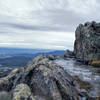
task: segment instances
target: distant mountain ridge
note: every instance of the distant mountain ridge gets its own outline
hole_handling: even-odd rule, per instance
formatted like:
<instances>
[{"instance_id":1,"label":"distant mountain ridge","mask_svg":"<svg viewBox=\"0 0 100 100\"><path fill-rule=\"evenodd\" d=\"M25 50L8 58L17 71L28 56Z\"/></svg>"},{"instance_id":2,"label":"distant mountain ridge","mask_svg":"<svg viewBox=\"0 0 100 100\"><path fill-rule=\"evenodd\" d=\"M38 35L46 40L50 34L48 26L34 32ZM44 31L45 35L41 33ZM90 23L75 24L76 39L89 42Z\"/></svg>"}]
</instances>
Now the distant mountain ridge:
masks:
<instances>
[{"instance_id":1,"label":"distant mountain ridge","mask_svg":"<svg viewBox=\"0 0 100 100\"><path fill-rule=\"evenodd\" d=\"M21 67L25 66L28 62L29 61L34 58L40 55L46 55L50 54L55 55L63 55L65 51L63 50L56 50L52 51L54 50L40 49L26 49L22 48L24 49L14 48L0 48L0 65L3 67Z\"/></svg>"},{"instance_id":2,"label":"distant mountain ridge","mask_svg":"<svg viewBox=\"0 0 100 100\"><path fill-rule=\"evenodd\" d=\"M54 50L44 49L34 49L20 48L12 48L4 47L0 47L0 55L7 54L12 55L16 54L14 55L19 54L25 53L26 55L26 53L29 54L34 54L42 52L50 52Z\"/></svg>"}]
</instances>

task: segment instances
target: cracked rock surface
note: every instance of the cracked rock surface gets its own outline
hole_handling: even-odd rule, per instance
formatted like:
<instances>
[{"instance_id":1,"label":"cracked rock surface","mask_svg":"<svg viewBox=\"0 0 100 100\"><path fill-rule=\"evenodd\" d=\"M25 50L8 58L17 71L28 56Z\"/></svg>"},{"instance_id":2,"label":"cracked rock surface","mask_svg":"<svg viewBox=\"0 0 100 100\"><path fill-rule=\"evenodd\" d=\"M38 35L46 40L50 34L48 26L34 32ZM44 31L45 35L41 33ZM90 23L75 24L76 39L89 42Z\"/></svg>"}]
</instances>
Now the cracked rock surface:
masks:
<instances>
[{"instance_id":1,"label":"cracked rock surface","mask_svg":"<svg viewBox=\"0 0 100 100\"><path fill-rule=\"evenodd\" d=\"M88 22L84 24L80 24L77 28L75 32L75 37L76 39L74 45L74 51L75 57L79 60L90 64L91 65L95 65L93 66L98 65L100 66L100 23L97 23L93 21L94 22ZM92 62L93 61L95 62Z\"/></svg>"},{"instance_id":2,"label":"cracked rock surface","mask_svg":"<svg viewBox=\"0 0 100 100\"><path fill-rule=\"evenodd\" d=\"M67 73L58 65L53 62L53 61L55 58L54 56L50 55L42 55L37 57L31 61L29 63L25 68L17 69L13 70L9 75L5 77L0 79L0 91L7 91L11 93L12 99L13 100L81 100L78 92L73 84L73 78Z\"/></svg>"}]
</instances>

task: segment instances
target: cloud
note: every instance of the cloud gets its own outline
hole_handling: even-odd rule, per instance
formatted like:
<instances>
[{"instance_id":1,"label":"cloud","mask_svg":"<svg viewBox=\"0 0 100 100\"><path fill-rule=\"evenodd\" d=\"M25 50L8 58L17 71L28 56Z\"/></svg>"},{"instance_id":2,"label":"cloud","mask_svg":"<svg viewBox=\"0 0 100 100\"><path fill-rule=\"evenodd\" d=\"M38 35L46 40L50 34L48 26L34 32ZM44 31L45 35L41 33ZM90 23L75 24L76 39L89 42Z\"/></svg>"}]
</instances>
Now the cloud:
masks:
<instances>
[{"instance_id":1,"label":"cloud","mask_svg":"<svg viewBox=\"0 0 100 100\"><path fill-rule=\"evenodd\" d=\"M72 0L68 0L69 6L68 4L69 7L68 8L73 11L77 13L83 14L87 14L85 15L89 14L88 15L93 12L96 11L97 11L98 7L100 7L98 3L97 4L97 0L83 0L85 1L81 0L76 0L78 1Z\"/></svg>"},{"instance_id":2,"label":"cloud","mask_svg":"<svg viewBox=\"0 0 100 100\"><path fill-rule=\"evenodd\" d=\"M59 32L53 32L55 31L50 32L42 31L44 32L38 31L39 32L35 31L32 31L32 34L30 31L27 35L27 31L26 33L19 32L18 34L11 34L13 33L5 34L0 34L0 46L4 46L2 45L6 46L6 45L10 47L10 46L15 47L23 47L27 48L25 47L32 48L37 48L41 47L43 49L65 49L67 48L72 49L72 47L74 39L74 35L73 33ZM66 35L69 34L71 35ZM65 45L68 44L67 46Z\"/></svg>"},{"instance_id":3,"label":"cloud","mask_svg":"<svg viewBox=\"0 0 100 100\"><path fill-rule=\"evenodd\" d=\"M51 26L37 25L28 25L24 24L10 23L1 23L0 26L3 27L12 28L22 30L27 30L40 31L40 30L43 31L66 31L68 30L64 27L56 26Z\"/></svg>"},{"instance_id":4,"label":"cloud","mask_svg":"<svg viewBox=\"0 0 100 100\"><path fill-rule=\"evenodd\" d=\"M100 17L99 19L100 13L99 14L100 5L100 1L98 0L52 0L1 0L0 3L0 46L10 46L15 47L13 46L19 47L38 48L42 46L42 48L62 49L67 49L67 48L71 49L73 48L74 36L74 32L79 23L83 23L87 21L93 21L91 20L100 21Z\"/></svg>"}]
</instances>

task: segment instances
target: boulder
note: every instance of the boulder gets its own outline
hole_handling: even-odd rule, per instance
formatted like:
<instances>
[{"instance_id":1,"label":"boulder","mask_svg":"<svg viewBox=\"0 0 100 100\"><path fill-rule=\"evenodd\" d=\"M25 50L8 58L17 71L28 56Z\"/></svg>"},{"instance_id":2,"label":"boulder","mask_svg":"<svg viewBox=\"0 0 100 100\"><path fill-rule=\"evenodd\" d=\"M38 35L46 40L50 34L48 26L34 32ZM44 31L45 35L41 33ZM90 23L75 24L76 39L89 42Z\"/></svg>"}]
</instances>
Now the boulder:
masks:
<instances>
[{"instance_id":1,"label":"boulder","mask_svg":"<svg viewBox=\"0 0 100 100\"><path fill-rule=\"evenodd\" d=\"M66 50L65 54L64 52L64 57L73 58L74 57L74 53L72 51L68 50Z\"/></svg>"},{"instance_id":2,"label":"boulder","mask_svg":"<svg viewBox=\"0 0 100 100\"><path fill-rule=\"evenodd\" d=\"M28 63L28 64L25 68L15 71L14 71L7 76L7 77L0 79L0 81L4 79L7 81L5 85L6 88L7 86L7 89L3 88L3 86L1 90L3 90L10 91L10 92L12 96L13 100L21 100L19 98L26 98L25 99L21 99L24 100L28 100L27 98L30 97L33 99L28 99L31 100L81 100L80 97L79 93L76 89L73 83L74 81L72 77L67 73L64 70L64 69L53 62L53 57L48 55L42 55L38 57L37 57ZM0 85L1 87L3 83L4 85L4 80L1 84L0 82ZM16 99L17 97L18 99Z\"/></svg>"},{"instance_id":3,"label":"boulder","mask_svg":"<svg viewBox=\"0 0 100 100\"><path fill-rule=\"evenodd\" d=\"M82 61L86 63L96 60L100 60L100 23L92 22L88 22L86 23L83 25L84 24L80 24L77 28L75 32L75 37L76 39L74 45L74 50L75 58L76 56L77 60Z\"/></svg>"}]
</instances>

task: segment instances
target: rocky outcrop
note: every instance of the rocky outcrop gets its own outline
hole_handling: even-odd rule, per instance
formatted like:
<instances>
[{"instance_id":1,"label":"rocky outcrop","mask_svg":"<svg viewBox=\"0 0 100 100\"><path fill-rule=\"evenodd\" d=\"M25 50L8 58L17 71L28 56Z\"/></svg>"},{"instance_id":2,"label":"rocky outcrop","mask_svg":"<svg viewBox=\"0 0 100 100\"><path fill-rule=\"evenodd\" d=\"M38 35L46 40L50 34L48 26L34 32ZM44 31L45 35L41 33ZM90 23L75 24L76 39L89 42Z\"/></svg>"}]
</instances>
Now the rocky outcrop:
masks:
<instances>
[{"instance_id":1,"label":"rocky outcrop","mask_svg":"<svg viewBox=\"0 0 100 100\"><path fill-rule=\"evenodd\" d=\"M86 63L86 62L88 63L89 61L91 65L91 62L97 60L95 61L100 60L100 23L92 22L88 22L84 24L85 25L81 24L79 25L76 30L75 35L76 38L74 46L74 52L75 56L78 60L83 61Z\"/></svg>"},{"instance_id":2,"label":"rocky outcrop","mask_svg":"<svg viewBox=\"0 0 100 100\"><path fill-rule=\"evenodd\" d=\"M67 73L59 66L53 62L54 58L53 56L48 55L43 56L43 55L34 59L30 62L29 63L26 68L21 69L17 69L10 73L8 76L1 79L0 80L0 88L1 92L2 90L6 91L10 91L11 95L13 99L14 100L80 100L79 92L75 89L75 87L73 83L74 81L72 77Z\"/></svg>"},{"instance_id":3,"label":"rocky outcrop","mask_svg":"<svg viewBox=\"0 0 100 100\"><path fill-rule=\"evenodd\" d=\"M14 81L17 77L19 74L21 70L22 72L22 69L16 69L18 68L15 69L7 76L3 78L0 78L0 91L10 91L12 87Z\"/></svg>"},{"instance_id":4,"label":"rocky outcrop","mask_svg":"<svg viewBox=\"0 0 100 100\"><path fill-rule=\"evenodd\" d=\"M64 54L65 59L66 57L71 58L75 57L74 56L74 53L72 51L68 50L67 49L65 53Z\"/></svg>"}]
</instances>

